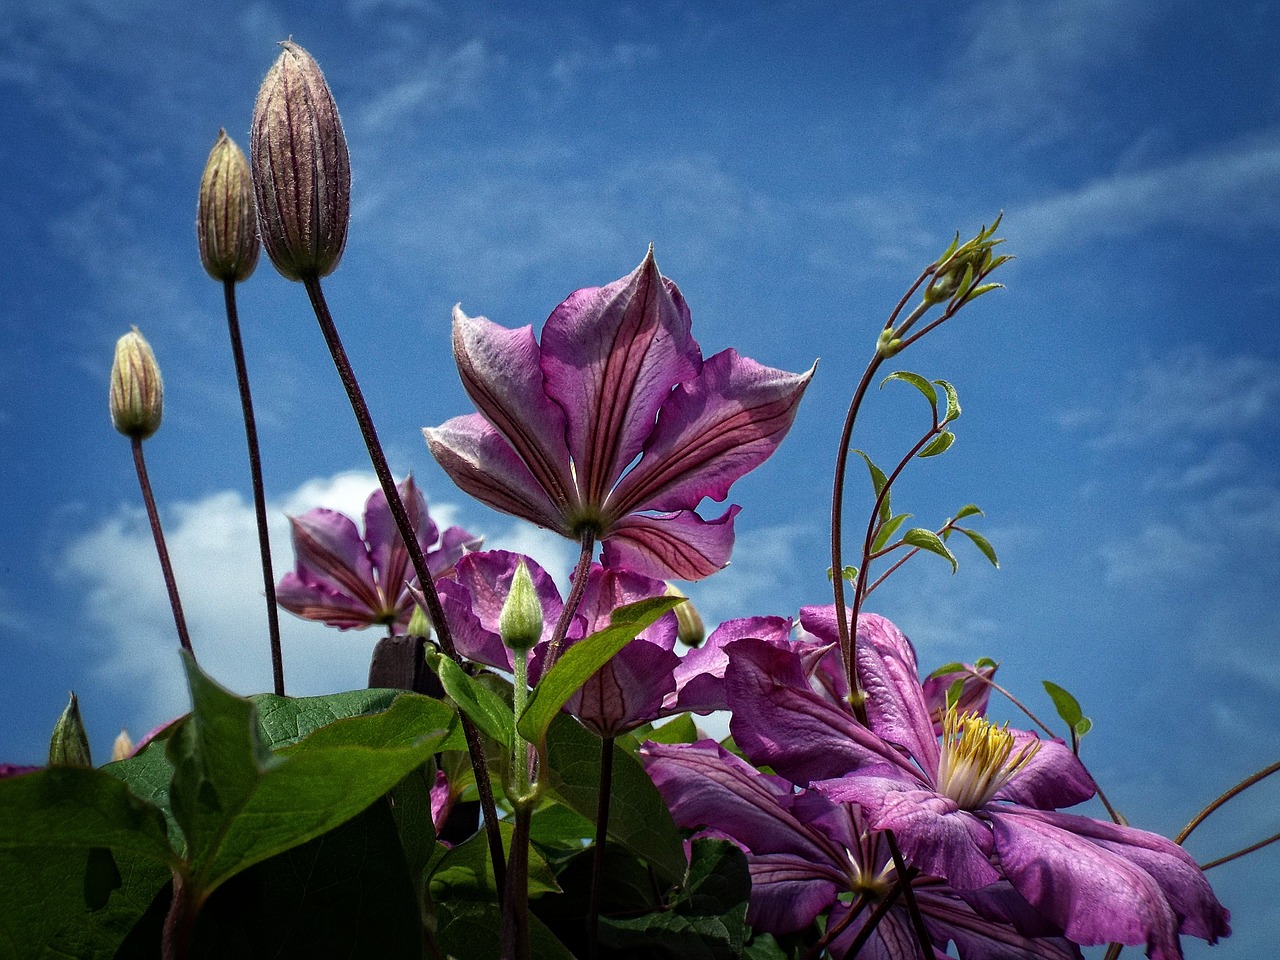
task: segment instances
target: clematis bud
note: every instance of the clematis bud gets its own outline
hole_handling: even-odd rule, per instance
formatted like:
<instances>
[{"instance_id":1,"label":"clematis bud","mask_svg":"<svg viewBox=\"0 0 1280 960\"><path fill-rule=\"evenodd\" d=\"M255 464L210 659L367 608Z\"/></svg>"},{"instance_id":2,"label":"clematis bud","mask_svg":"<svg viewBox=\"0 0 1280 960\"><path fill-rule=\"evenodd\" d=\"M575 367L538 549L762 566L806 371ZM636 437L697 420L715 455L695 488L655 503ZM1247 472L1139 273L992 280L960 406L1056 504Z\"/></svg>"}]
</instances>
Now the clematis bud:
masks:
<instances>
[{"instance_id":1,"label":"clematis bud","mask_svg":"<svg viewBox=\"0 0 1280 960\"><path fill-rule=\"evenodd\" d=\"M49 758L49 766L73 766L90 767L92 764L87 736L80 713L76 695L71 693L68 704L56 724L50 741Z\"/></svg>"},{"instance_id":2,"label":"clematis bud","mask_svg":"<svg viewBox=\"0 0 1280 960\"><path fill-rule=\"evenodd\" d=\"M543 622L542 610L531 576L523 559L521 559L513 576L510 589L499 618L499 634L504 645L514 651L526 651L534 647L541 637Z\"/></svg>"},{"instance_id":3,"label":"clematis bud","mask_svg":"<svg viewBox=\"0 0 1280 960\"><path fill-rule=\"evenodd\" d=\"M112 756L112 761L117 761L126 759L132 755L135 749L135 745L128 733L126 728L122 730L113 743Z\"/></svg>"},{"instance_id":4,"label":"clematis bud","mask_svg":"<svg viewBox=\"0 0 1280 960\"><path fill-rule=\"evenodd\" d=\"M349 218L350 170L347 146L333 97L316 62L304 49L291 41L281 43L283 50L263 81L255 106L251 137L252 170L263 243L276 269L288 279L302 281L326 276L336 268L345 246Z\"/></svg>"},{"instance_id":5,"label":"clematis bud","mask_svg":"<svg viewBox=\"0 0 1280 960\"><path fill-rule=\"evenodd\" d=\"M254 272L259 254L258 224L251 174L247 160L236 143L221 130L209 155L200 185L197 214L197 235L201 259L206 271L216 280L244 281Z\"/></svg>"},{"instance_id":6,"label":"clematis bud","mask_svg":"<svg viewBox=\"0 0 1280 960\"><path fill-rule=\"evenodd\" d=\"M405 635L411 637L421 637L425 639L430 639L432 631L430 622L422 606L415 604L405 631Z\"/></svg>"},{"instance_id":7,"label":"clematis bud","mask_svg":"<svg viewBox=\"0 0 1280 960\"><path fill-rule=\"evenodd\" d=\"M666 587L665 595L684 598L684 602L674 608L677 624L677 637L680 642L692 648L700 647L706 637L706 630L699 613L692 603L682 591L672 584L668 583Z\"/></svg>"},{"instance_id":8,"label":"clematis bud","mask_svg":"<svg viewBox=\"0 0 1280 960\"><path fill-rule=\"evenodd\" d=\"M109 406L113 424L124 435L141 440L150 437L160 426L163 409L163 385L161 375L152 350L135 326L117 341L111 376Z\"/></svg>"}]
</instances>

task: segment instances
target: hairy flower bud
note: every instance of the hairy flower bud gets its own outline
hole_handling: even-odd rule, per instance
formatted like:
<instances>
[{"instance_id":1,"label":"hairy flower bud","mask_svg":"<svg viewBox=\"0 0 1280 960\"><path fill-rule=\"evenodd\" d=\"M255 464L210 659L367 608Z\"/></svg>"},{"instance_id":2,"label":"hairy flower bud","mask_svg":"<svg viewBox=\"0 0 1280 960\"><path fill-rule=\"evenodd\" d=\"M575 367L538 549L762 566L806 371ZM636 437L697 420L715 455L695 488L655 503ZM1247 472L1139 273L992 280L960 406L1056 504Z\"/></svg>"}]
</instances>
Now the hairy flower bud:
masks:
<instances>
[{"instance_id":1,"label":"hairy flower bud","mask_svg":"<svg viewBox=\"0 0 1280 960\"><path fill-rule=\"evenodd\" d=\"M122 729L113 744L112 757L112 761L117 761L129 758L134 753L135 745L128 733L126 729Z\"/></svg>"},{"instance_id":2,"label":"hairy flower bud","mask_svg":"<svg viewBox=\"0 0 1280 960\"><path fill-rule=\"evenodd\" d=\"M163 385L159 369L149 345L135 327L118 340L111 374L109 407L114 427L124 435L141 440L150 437L160 426L163 409Z\"/></svg>"},{"instance_id":3,"label":"hairy flower bud","mask_svg":"<svg viewBox=\"0 0 1280 960\"><path fill-rule=\"evenodd\" d=\"M324 277L336 268L345 246L349 218L350 170L347 146L333 97L316 62L304 49L291 41L281 43L283 50L263 82L255 106L251 137L252 170L263 243L276 269L289 280L304 280Z\"/></svg>"},{"instance_id":4,"label":"hairy flower bud","mask_svg":"<svg viewBox=\"0 0 1280 960\"><path fill-rule=\"evenodd\" d=\"M258 226L252 179L247 159L236 143L221 129L207 161L200 185L197 214L197 235L201 259L205 269L216 280L244 281L254 272L259 254Z\"/></svg>"},{"instance_id":5,"label":"hairy flower bud","mask_svg":"<svg viewBox=\"0 0 1280 960\"><path fill-rule=\"evenodd\" d=\"M682 591L668 582L666 586L665 596L683 597L684 601L674 608L674 612L677 622L677 637L680 642L690 647L699 647L704 641L706 637L706 630L699 613L692 603Z\"/></svg>"},{"instance_id":6,"label":"hairy flower bud","mask_svg":"<svg viewBox=\"0 0 1280 960\"><path fill-rule=\"evenodd\" d=\"M541 638L543 623L542 609L532 578L523 559L521 559L513 576L510 589L499 618L499 634L504 645L513 651L530 650Z\"/></svg>"},{"instance_id":7,"label":"hairy flower bud","mask_svg":"<svg viewBox=\"0 0 1280 960\"><path fill-rule=\"evenodd\" d=\"M68 704L56 724L50 741L49 758L49 766L73 766L90 767L92 764L87 736L80 713L76 695L71 693Z\"/></svg>"}]
</instances>

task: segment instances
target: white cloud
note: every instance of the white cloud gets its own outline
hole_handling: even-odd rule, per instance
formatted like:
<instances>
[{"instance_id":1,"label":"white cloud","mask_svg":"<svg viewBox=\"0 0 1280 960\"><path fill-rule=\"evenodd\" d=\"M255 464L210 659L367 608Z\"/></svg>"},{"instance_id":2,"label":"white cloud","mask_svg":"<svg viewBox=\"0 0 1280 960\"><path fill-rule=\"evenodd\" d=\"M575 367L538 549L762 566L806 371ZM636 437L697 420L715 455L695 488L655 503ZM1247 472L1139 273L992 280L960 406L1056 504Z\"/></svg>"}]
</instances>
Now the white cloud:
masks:
<instances>
[{"instance_id":1,"label":"white cloud","mask_svg":"<svg viewBox=\"0 0 1280 960\"><path fill-rule=\"evenodd\" d=\"M379 93L353 111L362 127L359 139L374 142L384 139L394 128L416 129L421 120L447 110L476 103L479 87L495 67L497 59L482 39L472 39L450 50L434 49L417 58L412 70L402 74L403 78L379 87Z\"/></svg>"}]
</instances>

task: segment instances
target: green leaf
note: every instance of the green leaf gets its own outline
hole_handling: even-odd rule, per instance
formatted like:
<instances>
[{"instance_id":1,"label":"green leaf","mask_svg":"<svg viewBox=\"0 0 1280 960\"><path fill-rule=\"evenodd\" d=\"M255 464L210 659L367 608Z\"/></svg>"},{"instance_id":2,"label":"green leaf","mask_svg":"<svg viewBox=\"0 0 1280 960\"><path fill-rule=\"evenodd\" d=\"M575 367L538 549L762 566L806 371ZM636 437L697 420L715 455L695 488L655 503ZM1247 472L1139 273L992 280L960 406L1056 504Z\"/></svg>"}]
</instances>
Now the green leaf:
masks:
<instances>
[{"instance_id":1,"label":"green leaf","mask_svg":"<svg viewBox=\"0 0 1280 960\"><path fill-rule=\"evenodd\" d=\"M883 549L893 535L905 521L913 515L907 513L892 516L889 520L882 522L872 544L872 552L876 553Z\"/></svg>"},{"instance_id":2,"label":"green leaf","mask_svg":"<svg viewBox=\"0 0 1280 960\"><path fill-rule=\"evenodd\" d=\"M667 806L638 760L614 744L609 836L649 862L669 882L680 882L684 876L686 864L682 842ZM544 773L548 790L552 796L587 819L594 821L598 804L602 741L571 717L560 713L552 722L547 742L547 767Z\"/></svg>"},{"instance_id":3,"label":"green leaf","mask_svg":"<svg viewBox=\"0 0 1280 960\"><path fill-rule=\"evenodd\" d=\"M853 450L863 458L869 469L876 497L879 498L888 483L888 478L884 473L871 459L866 453L860 450ZM891 517L891 491L885 491L880 507L880 518L882 522L887 522Z\"/></svg>"},{"instance_id":4,"label":"green leaf","mask_svg":"<svg viewBox=\"0 0 1280 960\"><path fill-rule=\"evenodd\" d=\"M657 743L668 744L682 743L687 744L696 742L699 738L696 723L690 713L683 713L658 727L654 728L648 735L646 739Z\"/></svg>"},{"instance_id":5,"label":"green leaf","mask_svg":"<svg viewBox=\"0 0 1280 960\"><path fill-rule=\"evenodd\" d=\"M1076 698L1063 688L1045 679L1043 685L1053 702L1057 713L1068 726L1074 729L1078 723L1085 719L1080 706Z\"/></svg>"},{"instance_id":6,"label":"green leaf","mask_svg":"<svg viewBox=\"0 0 1280 960\"><path fill-rule=\"evenodd\" d=\"M271 747L276 749L299 741L315 730L337 720L383 712L404 691L389 689L361 689L352 691L315 697L295 698L264 694L255 695L248 698L257 708L260 729L265 740Z\"/></svg>"},{"instance_id":7,"label":"green leaf","mask_svg":"<svg viewBox=\"0 0 1280 960\"><path fill-rule=\"evenodd\" d=\"M521 735L541 750L551 721L575 692L628 643L642 631L683 601L682 597L663 596L650 598L613 610L609 627L579 641L565 651L538 683L517 725Z\"/></svg>"},{"instance_id":8,"label":"green leaf","mask_svg":"<svg viewBox=\"0 0 1280 960\"><path fill-rule=\"evenodd\" d=\"M450 849L436 864L430 875L429 884L432 900L437 903L461 899L489 900L497 897L492 863L485 831L480 831L462 843ZM528 890L530 897L557 892L560 888L550 867L536 850L530 850L528 867ZM499 826L505 852L509 853L514 827L509 821L500 821Z\"/></svg>"},{"instance_id":9,"label":"green leaf","mask_svg":"<svg viewBox=\"0 0 1280 960\"><path fill-rule=\"evenodd\" d=\"M937 668L928 675L927 679L932 679L954 673L959 673L966 672L967 668L963 662L951 662Z\"/></svg>"},{"instance_id":10,"label":"green leaf","mask_svg":"<svg viewBox=\"0 0 1280 960\"><path fill-rule=\"evenodd\" d=\"M949 423L959 418L961 411L957 392L953 385L944 380L937 380L933 382L943 388L947 399L946 410L941 422L943 424Z\"/></svg>"},{"instance_id":11,"label":"green leaf","mask_svg":"<svg viewBox=\"0 0 1280 960\"><path fill-rule=\"evenodd\" d=\"M1077 738L1081 738L1089 732L1092 728L1092 721L1086 717L1082 717L1074 726L1074 728Z\"/></svg>"},{"instance_id":12,"label":"green leaf","mask_svg":"<svg viewBox=\"0 0 1280 960\"><path fill-rule=\"evenodd\" d=\"M953 708L959 701L964 689L965 677L958 678L948 687L945 700L947 709Z\"/></svg>"},{"instance_id":13,"label":"green leaf","mask_svg":"<svg viewBox=\"0 0 1280 960\"><path fill-rule=\"evenodd\" d=\"M895 371L887 376L881 383L881 390L889 381L898 380L911 384L923 394L936 414L937 402L937 394L932 384L925 378L917 374L907 371Z\"/></svg>"},{"instance_id":14,"label":"green leaf","mask_svg":"<svg viewBox=\"0 0 1280 960\"><path fill-rule=\"evenodd\" d=\"M980 657L975 662L975 669L981 670L988 668L995 669L999 666L998 662L988 657Z\"/></svg>"},{"instance_id":15,"label":"green leaf","mask_svg":"<svg viewBox=\"0 0 1280 960\"><path fill-rule=\"evenodd\" d=\"M980 534L967 528L953 527L954 529L963 534L971 540L995 568L999 569L999 563L998 558L992 546L986 538Z\"/></svg>"},{"instance_id":16,"label":"green leaf","mask_svg":"<svg viewBox=\"0 0 1280 960\"><path fill-rule=\"evenodd\" d=\"M960 508L952 519L955 520L960 520L973 515L984 515L983 511L974 504L968 504Z\"/></svg>"},{"instance_id":17,"label":"green leaf","mask_svg":"<svg viewBox=\"0 0 1280 960\"><path fill-rule=\"evenodd\" d=\"M954 574L958 568L958 564L954 556L939 537L933 532L923 528L914 528L904 533L903 542L911 546L942 556L950 562Z\"/></svg>"},{"instance_id":18,"label":"green leaf","mask_svg":"<svg viewBox=\"0 0 1280 960\"><path fill-rule=\"evenodd\" d=\"M490 689L467 674L457 663L447 656L439 656L433 663L445 691L472 721L478 729L499 743L504 750L510 751L514 736L514 718L511 706Z\"/></svg>"},{"instance_id":19,"label":"green leaf","mask_svg":"<svg viewBox=\"0 0 1280 960\"><path fill-rule=\"evenodd\" d=\"M187 837L191 884L199 900L236 873L336 827L370 805L431 756L457 719L455 713L442 702L410 693L401 694L384 713L346 718L317 729L299 743L271 755L260 733L253 704L226 691L201 673L189 656L185 662L195 709L169 740L167 753L174 766L171 800L175 816Z\"/></svg>"},{"instance_id":20,"label":"green leaf","mask_svg":"<svg viewBox=\"0 0 1280 960\"><path fill-rule=\"evenodd\" d=\"M474 958L492 958L500 956L502 917L498 902L459 899L438 904L438 922L435 941L441 956L463 960ZM538 960L575 960L574 955L565 947L536 915L529 914L530 954Z\"/></svg>"},{"instance_id":21,"label":"green leaf","mask_svg":"<svg viewBox=\"0 0 1280 960\"><path fill-rule=\"evenodd\" d=\"M946 451L955 442L955 435L949 431L943 431L918 452L917 458L929 458L940 454Z\"/></svg>"}]
</instances>

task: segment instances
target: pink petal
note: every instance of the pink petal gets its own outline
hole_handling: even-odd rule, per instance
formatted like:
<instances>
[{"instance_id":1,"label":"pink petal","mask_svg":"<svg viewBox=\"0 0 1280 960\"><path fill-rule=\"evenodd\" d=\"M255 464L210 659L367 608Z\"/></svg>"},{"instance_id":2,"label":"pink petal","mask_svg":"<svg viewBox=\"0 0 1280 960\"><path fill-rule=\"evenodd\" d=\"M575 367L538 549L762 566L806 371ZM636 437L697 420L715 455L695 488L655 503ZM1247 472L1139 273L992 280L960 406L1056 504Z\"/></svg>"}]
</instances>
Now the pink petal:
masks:
<instances>
[{"instance_id":1,"label":"pink petal","mask_svg":"<svg viewBox=\"0 0 1280 960\"><path fill-rule=\"evenodd\" d=\"M318 507L298 517L291 518L297 577L307 585L322 584L336 594L346 595L363 606L371 614L382 609L383 604L375 583L373 568L368 549L354 523L345 514Z\"/></svg>"},{"instance_id":2,"label":"pink petal","mask_svg":"<svg viewBox=\"0 0 1280 960\"><path fill-rule=\"evenodd\" d=\"M689 510L654 515L632 514L615 524L604 543L602 554L606 565L626 567L648 576L665 579L699 580L727 566L734 540L733 521L741 508L733 504L721 517L708 522Z\"/></svg>"},{"instance_id":3,"label":"pink petal","mask_svg":"<svg viewBox=\"0 0 1280 960\"><path fill-rule=\"evenodd\" d=\"M675 673L677 689L664 708L669 714L690 711L702 714L728 709L724 683L724 674L729 662L726 645L740 639L757 638L776 645L787 643L791 630L790 618L758 616L731 620L721 623L702 646L685 653Z\"/></svg>"},{"instance_id":4,"label":"pink petal","mask_svg":"<svg viewBox=\"0 0 1280 960\"><path fill-rule=\"evenodd\" d=\"M309 577L304 578L293 572L284 575L276 587L277 602L288 611L304 619L322 622L328 625L342 629L362 629L379 622L374 611L365 602L357 600L334 588L330 582Z\"/></svg>"},{"instance_id":5,"label":"pink petal","mask_svg":"<svg viewBox=\"0 0 1280 960\"><path fill-rule=\"evenodd\" d=\"M524 463L498 431L480 414L455 417L439 427L423 429L430 451L440 465L462 490L497 510L518 516L566 536L572 535L563 517L569 504L553 502Z\"/></svg>"},{"instance_id":6,"label":"pink petal","mask_svg":"<svg viewBox=\"0 0 1280 960\"><path fill-rule=\"evenodd\" d=\"M915 655L909 641L891 621L876 614L860 614L857 622L855 656L859 675L867 696L866 706L869 726L884 739L905 748L930 777L936 776L939 762L939 746L920 683Z\"/></svg>"},{"instance_id":7,"label":"pink petal","mask_svg":"<svg viewBox=\"0 0 1280 960\"><path fill-rule=\"evenodd\" d=\"M630 642L603 667L594 674L566 703L566 709L601 737L615 737L659 716L664 698L676 688L673 672L680 658L672 651L646 641L637 639Z\"/></svg>"},{"instance_id":8,"label":"pink petal","mask_svg":"<svg viewBox=\"0 0 1280 960\"><path fill-rule=\"evenodd\" d=\"M378 488L367 498L364 514L365 537L371 556L378 583L387 604L397 608L402 606L406 582L416 579L409 556L382 489ZM410 475L396 487L422 550L427 554L438 538L438 529L429 514L425 499Z\"/></svg>"},{"instance_id":9,"label":"pink petal","mask_svg":"<svg viewBox=\"0 0 1280 960\"><path fill-rule=\"evenodd\" d=\"M1037 743L1036 752L1015 777L995 794L993 799L1014 802L1037 809L1056 809L1081 803L1093 796L1096 791L1094 781L1084 766L1065 744L1058 740L1042 740L1034 733L1010 730L1015 738L1013 756L1028 744Z\"/></svg>"},{"instance_id":10,"label":"pink petal","mask_svg":"<svg viewBox=\"0 0 1280 960\"><path fill-rule=\"evenodd\" d=\"M610 515L619 516L641 509L670 510L696 507L703 497L723 502L732 483L767 459L782 441L793 422L801 398L814 370L798 375L767 367L728 349L706 361L699 376L676 387L662 406L640 462L624 477L606 503Z\"/></svg>"},{"instance_id":11,"label":"pink petal","mask_svg":"<svg viewBox=\"0 0 1280 960\"><path fill-rule=\"evenodd\" d=\"M542 332L541 361L547 394L559 403L568 419L568 441L584 503L600 506L653 429L658 410L676 384L696 375L701 365L701 353L691 335L689 310L675 285L661 276L650 250L635 272L604 287L577 290L550 315Z\"/></svg>"}]
</instances>

